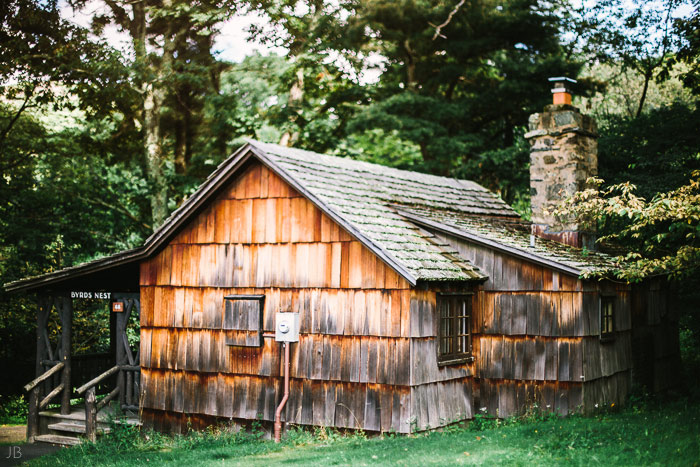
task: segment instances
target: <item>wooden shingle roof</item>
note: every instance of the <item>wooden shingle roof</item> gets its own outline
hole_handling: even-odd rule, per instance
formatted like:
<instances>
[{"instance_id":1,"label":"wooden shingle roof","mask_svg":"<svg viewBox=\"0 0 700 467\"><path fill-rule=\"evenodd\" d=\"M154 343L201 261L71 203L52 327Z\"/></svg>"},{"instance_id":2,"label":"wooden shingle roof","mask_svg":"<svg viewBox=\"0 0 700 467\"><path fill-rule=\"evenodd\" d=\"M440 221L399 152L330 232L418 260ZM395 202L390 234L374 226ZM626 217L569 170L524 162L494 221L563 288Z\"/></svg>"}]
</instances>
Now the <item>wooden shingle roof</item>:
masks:
<instances>
[{"instance_id":1,"label":"wooden shingle roof","mask_svg":"<svg viewBox=\"0 0 700 467\"><path fill-rule=\"evenodd\" d=\"M606 254L595 251L587 251L554 241L537 237L531 238L529 223L516 219L501 218L497 219L471 215L453 210L443 210L414 206L397 206L397 212L412 222L430 229L440 231L485 246L496 249L517 257L577 276L593 271L611 268L615 266L613 258Z\"/></svg>"},{"instance_id":2,"label":"wooden shingle roof","mask_svg":"<svg viewBox=\"0 0 700 467\"><path fill-rule=\"evenodd\" d=\"M594 252L586 252L550 241L537 239L534 247L530 245L528 226L523 224L516 212L496 195L474 182L395 169L371 163L336 157L251 140L218 167L191 197L187 200L138 248L51 273L6 284L6 290L34 289L56 285L85 276L94 277L127 264L134 264L155 254L212 199L251 159L260 161L345 229L413 285L420 281L481 281L487 278L479 269L429 232L437 230L504 251L510 254L576 275L595 269L613 266L611 258Z\"/></svg>"}]
</instances>

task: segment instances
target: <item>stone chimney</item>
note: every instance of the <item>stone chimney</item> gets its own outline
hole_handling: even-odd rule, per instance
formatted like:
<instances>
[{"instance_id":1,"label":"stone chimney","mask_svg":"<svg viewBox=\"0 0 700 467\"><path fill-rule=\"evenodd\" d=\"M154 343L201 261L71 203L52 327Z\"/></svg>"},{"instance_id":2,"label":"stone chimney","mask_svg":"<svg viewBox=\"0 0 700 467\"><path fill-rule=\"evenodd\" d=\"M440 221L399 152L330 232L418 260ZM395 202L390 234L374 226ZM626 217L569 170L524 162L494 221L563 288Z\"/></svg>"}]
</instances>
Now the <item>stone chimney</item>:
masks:
<instances>
[{"instance_id":1,"label":"stone chimney","mask_svg":"<svg viewBox=\"0 0 700 467\"><path fill-rule=\"evenodd\" d=\"M571 85L577 82L568 78L550 78L549 81L554 83L553 94L553 104L546 106L543 112L531 115L529 119L529 132L524 136L531 142L530 171L530 182L532 217L532 233L537 236L554 240L576 247L593 249L594 233L568 219L554 216L553 211L562 201L576 192L587 188L586 179L597 175L597 129L594 119L581 113L577 108L571 105Z\"/></svg>"}]
</instances>

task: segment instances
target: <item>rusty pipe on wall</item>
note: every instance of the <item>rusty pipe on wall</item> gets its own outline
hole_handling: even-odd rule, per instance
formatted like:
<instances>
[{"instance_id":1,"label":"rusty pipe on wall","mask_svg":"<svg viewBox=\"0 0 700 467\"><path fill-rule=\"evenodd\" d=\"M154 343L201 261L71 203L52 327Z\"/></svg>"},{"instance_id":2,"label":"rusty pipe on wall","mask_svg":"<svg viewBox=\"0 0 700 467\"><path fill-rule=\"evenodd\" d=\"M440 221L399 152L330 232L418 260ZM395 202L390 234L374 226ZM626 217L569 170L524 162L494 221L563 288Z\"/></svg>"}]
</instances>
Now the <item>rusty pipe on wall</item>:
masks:
<instances>
[{"instance_id":1,"label":"rusty pipe on wall","mask_svg":"<svg viewBox=\"0 0 700 467\"><path fill-rule=\"evenodd\" d=\"M279 405L276 409L274 427L274 442L279 443L281 439L282 424L281 419L281 413L289 397L289 356L290 354L288 341L282 344L284 347L284 395Z\"/></svg>"}]
</instances>

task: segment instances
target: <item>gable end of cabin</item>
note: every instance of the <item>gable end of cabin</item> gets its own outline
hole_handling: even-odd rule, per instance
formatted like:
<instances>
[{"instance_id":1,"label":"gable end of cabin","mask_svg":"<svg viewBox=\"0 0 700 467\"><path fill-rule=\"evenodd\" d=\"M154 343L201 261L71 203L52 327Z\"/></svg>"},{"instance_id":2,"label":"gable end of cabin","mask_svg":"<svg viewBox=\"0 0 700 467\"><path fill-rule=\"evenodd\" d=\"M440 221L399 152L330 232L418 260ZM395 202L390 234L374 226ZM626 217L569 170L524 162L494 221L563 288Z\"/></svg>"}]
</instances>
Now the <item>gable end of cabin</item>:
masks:
<instances>
[{"instance_id":1,"label":"gable end of cabin","mask_svg":"<svg viewBox=\"0 0 700 467\"><path fill-rule=\"evenodd\" d=\"M471 386L463 382L473 373L466 362L460 367L438 367L435 309L438 292L431 286L416 289L364 245L262 163L254 161L239 173L154 256L141 264L141 346L143 423L159 430L177 432L185 431L188 419L202 427L219 419L273 421L276 404L280 403L280 346L271 339L249 339L253 332L274 333L274 314L278 311L300 312L300 341L291 345L290 398L282 417L286 422L380 431L410 432L412 419L419 419L422 427L435 427L458 416L472 417ZM263 302L249 301L234 304L224 297L235 295L264 295ZM438 395L450 401L451 413L439 406ZM430 397L432 409L421 416L421 406ZM235 313L247 316L246 327ZM411 363L421 361L419 370Z\"/></svg>"}]
</instances>

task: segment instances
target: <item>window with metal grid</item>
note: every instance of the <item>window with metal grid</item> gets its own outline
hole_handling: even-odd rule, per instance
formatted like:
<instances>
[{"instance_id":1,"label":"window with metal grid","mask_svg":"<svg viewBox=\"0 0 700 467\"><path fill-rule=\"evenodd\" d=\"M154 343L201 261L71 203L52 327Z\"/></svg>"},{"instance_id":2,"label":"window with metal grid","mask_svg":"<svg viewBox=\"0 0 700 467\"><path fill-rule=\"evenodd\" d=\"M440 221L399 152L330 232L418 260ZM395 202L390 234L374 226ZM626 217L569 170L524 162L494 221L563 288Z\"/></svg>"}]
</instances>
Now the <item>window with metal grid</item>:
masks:
<instances>
[{"instance_id":1,"label":"window with metal grid","mask_svg":"<svg viewBox=\"0 0 700 467\"><path fill-rule=\"evenodd\" d=\"M472 347L471 340L471 328L472 294L437 294L437 306L439 314L438 357L438 363L443 364L461 363L470 360Z\"/></svg>"},{"instance_id":2,"label":"window with metal grid","mask_svg":"<svg viewBox=\"0 0 700 467\"><path fill-rule=\"evenodd\" d=\"M614 305L615 297L611 296L603 296L600 300L600 332L601 340L610 340L614 338Z\"/></svg>"}]
</instances>

